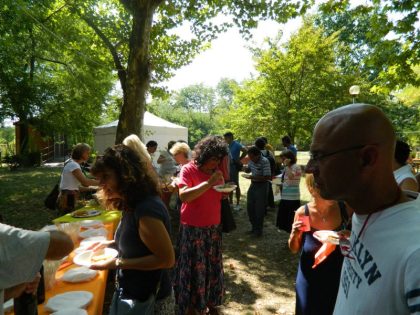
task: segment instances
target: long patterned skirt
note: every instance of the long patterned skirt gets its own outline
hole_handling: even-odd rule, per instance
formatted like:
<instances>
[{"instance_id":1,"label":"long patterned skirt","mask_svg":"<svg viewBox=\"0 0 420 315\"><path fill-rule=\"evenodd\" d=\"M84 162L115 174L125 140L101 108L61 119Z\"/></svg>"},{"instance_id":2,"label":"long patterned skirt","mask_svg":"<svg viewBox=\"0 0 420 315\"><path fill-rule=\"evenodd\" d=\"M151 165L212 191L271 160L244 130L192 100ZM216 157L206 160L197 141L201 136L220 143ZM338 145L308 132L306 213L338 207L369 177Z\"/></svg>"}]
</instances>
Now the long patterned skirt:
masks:
<instances>
[{"instance_id":1,"label":"long patterned skirt","mask_svg":"<svg viewBox=\"0 0 420 315\"><path fill-rule=\"evenodd\" d=\"M222 257L222 235L220 226L196 227L181 225L178 242L179 255L176 263L173 283L178 313L184 315L190 305L201 314L205 314L207 307L211 308L222 304L222 300L224 291L223 280L224 276L223 272Z\"/></svg>"}]
</instances>

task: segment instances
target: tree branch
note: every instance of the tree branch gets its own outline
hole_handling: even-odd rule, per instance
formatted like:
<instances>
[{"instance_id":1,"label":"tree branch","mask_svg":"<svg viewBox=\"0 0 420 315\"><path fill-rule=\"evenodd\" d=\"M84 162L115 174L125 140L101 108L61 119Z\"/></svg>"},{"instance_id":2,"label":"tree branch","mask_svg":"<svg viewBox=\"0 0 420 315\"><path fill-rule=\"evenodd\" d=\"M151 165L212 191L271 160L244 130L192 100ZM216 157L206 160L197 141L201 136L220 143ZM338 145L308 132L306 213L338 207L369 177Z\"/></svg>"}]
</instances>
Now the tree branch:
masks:
<instances>
[{"instance_id":1,"label":"tree branch","mask_svg":"<svg viewBox=\"0 0 420 315\"><path fill-rule=\"evenodd\" d=\"M122 87L123 91L125 90L125 86L127 77L127 72L125 68L123 67L120 56L119 55L116 48L111 42L108 38L101 30L93 21L91 18L80 14L80 12L77 12L81 19L85 21L94 31L100 38L108 49L112 56Z\"/></svg>"},{"instance_id":2,"label":"tree branch","mask_svg":"<svg viewBox=\"0 0 420 315\"><path fill-rule=\"evenodd\" d=\"M59 64L63 65L67 67L69 67L69 65L67 63L57 60L47 58L35 55L34 57L41 60L50 62Z\"/></svg>"},{"instance_id":3,"label":"tree branch","mask_svg":"<svg viewBox=\"0 0 420 315\"><path fill-rule=\"evenodd\" d=\"M42 23L46 22L54 15L59 12L69 4L67 3L66 3L59 8L53 12L44 19L43 18Z\"/></svg>"}]
</instances>

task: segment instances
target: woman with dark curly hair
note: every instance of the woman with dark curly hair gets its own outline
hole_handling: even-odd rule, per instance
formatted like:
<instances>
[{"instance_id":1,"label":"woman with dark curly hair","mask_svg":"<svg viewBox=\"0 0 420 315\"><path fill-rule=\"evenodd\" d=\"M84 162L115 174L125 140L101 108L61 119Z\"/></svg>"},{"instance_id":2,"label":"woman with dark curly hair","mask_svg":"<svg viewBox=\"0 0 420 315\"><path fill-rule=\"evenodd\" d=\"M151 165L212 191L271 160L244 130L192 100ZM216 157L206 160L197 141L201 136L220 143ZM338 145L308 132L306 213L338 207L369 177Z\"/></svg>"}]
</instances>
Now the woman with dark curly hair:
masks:
<instances>
[{"instance_id":1,"label":"woman with dark curly hair","mask_svg":"<svg viewBox=\"0 0 420 315\"><path fill-rule=\"evenodd\" d=\"M149 166L149 161L142 160L136 152L124 145L117 145L106 150L104 156L97 159L90 172L99 179L102 190L102 198L108 208L118 209L122 211L123 215L115 234L115 243L119 253L118 258L113 258L91 266L92 269L116 269L117 287L111 305L110 314L154 314L155 303L161 307L167 307L173 299L171 286L168 274L166 269L173 266L175 259L174 251L169 235L169 216L165 207L159 196L159 189L157 176ZM172 309L166 313L161 311L155 313L162 314L173 314L173 302Z\"/></svg>"},{"instance_id":2,"label":"woman with dark curly hair","mask_svg":"<svg viewBox=\"0 0 420 315\"><path fill-rule=\"evenodd\" d=\"M222 305L223 290L222 237L220 225L221 219L221 205L222 193L215 191L212 186L224 183L223 174L219 167L223 159L227 154L227 146L221 137L209 136L200 141L194 148L194 159L182 168L179 179L179 195L182 202L180 222L180 229L178 243L179 255L176 263L174 285L175 297L178 307L178 314L217 314L216 306Z\"/></svg>"}]
</instances>

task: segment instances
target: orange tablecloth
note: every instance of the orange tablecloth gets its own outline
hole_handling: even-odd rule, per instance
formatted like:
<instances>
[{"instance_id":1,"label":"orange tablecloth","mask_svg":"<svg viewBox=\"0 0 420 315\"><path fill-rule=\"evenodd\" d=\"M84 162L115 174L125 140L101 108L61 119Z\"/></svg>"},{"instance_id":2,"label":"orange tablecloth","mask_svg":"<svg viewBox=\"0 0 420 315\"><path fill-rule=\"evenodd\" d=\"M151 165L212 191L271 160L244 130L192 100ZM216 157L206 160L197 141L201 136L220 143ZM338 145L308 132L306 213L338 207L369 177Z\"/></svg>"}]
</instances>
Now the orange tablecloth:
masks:
<instances>
[{"instance_id":1,"label":"orange tablecloth","mask_svg":"<svg viewBox=\"0 0 420 315\"><path fill-rule=\"evenodd\" d=\"M38 314L41 315L50 314L50 312L44 310L44 304L47 303L48 299L58 294L70 291L89 291L93 293L93 298L90 304L86 309L89 315L102 315L103 311L104 298L106 287L108 272L109 270L99 271L97 276L91 281L79 283L72 283L64 282L60 280L63 274L67 271L78 266L74 264L72 264L56 272L56 282L52 289L45 291L45 302L38 306ZM69 214L63 216L53 220L54 223L73 222L81 221L86 219L99 220L103 221L106 228L109 232L108 235L108 239L113 239L113 236L121 216L121 211L103 211L101 215L89 218L74 218ZM72 262L74 255L72 252L67 261ZM74 246L77 248L80 242ZM93 207L85 207L89 209ZM6 314L14 314L13 312Z\"/></svg>"},{"instance_id":2,"label":"orange tablecloth","mask_svg":"<svg viewBox=\"0 0 420 315\"><path fill-rule=\"evenodd\" d=\"M108 273L108 270L99 271L97 276L92 281L77 283L69 283L60 280L63 274L67 271L78 266L73 264L56 272L56 282L52 289L45 291L45 302L38 306L38 315L47 314L51 313L45 310L44 309L44 304L47 303L48 299L58 294L70 291L89 291L93 293L93 298L87 309L86 309L89 315L101 315L103 310L104 298ZM109 232L107 238L112 240L116 225L114 222L110 222L105 224L105 226ZM71 253L67 261L72 261L75 254ZM78 245L74 247L77 248Z\"/></svg>"},{"instance_id":3,"label":"orange tablecloth","mask_svg":"<svg viewBox=\"0 0 420 315\"><path fill-rule=\"evenodd\" d=\"M74 263L73 265L57 272L56 275L57 282L53 288L45 293L45 304L48 300L48 299L58 294L70 291L89 291L93 293L93 299L87 309L86 309L89 315L101 315L102 313L104 301L104 297L106 286L108 271L99 271L98 276L94 279L88 282L78 283L69 283L59 280L66 271L71 269L77 267ZM49 314L51 313L44 310L44 304L40 304L38 308L38 314Z\"/></svg>"}]
</instances>

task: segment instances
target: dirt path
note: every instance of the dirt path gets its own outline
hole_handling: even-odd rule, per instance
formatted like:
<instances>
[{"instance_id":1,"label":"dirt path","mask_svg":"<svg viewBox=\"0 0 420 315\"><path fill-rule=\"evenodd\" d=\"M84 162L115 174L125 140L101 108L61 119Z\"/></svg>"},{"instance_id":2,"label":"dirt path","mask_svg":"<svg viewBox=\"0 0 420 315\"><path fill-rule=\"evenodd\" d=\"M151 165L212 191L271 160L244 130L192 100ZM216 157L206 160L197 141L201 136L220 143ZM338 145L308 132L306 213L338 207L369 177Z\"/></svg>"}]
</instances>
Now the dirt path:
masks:
<instances>
[{"instance_id":1,"label":"dirt path","mask_svg":"<svg viewBox=\"0 0 420 315\"><path fill-rule=\"evenodd\" d=\"M243 223L236 232L224 238L224 264L226 287L226 294L224 306L224 314L294 314L294 305L295 301L294 286L297 262L297 257L290 254L286 245L286 233L276 231L270 222L265 225L264 237L258 239L242 234L247 229L243 211L237 216L239 224ZM266 219L270 220L274 219L274 214L270 213Z\"/></svg>"},{"instance_id":2,"label":"dirt path","mask_svg":"<svg viewBox=\"0 0 420 315\"><path fill-rule=\"evenodd\" d=\"M245 233L250 227L244 202L241 210L234 213L237 229L224 237L224 263L226 294L223 312L228 315L241 314L263 315L268 314L294 314L295 300L294 286L298 261L298 256L290 253L287 246L288 234L283 231L279 232L275 226L276 210L269 211L265 218L264 227L264 235L260 238L256 238ZM241 179L242 194L246 193L248 184ZM245 203L246 198L242 198Z\"/></svg>"}]
</instances>

